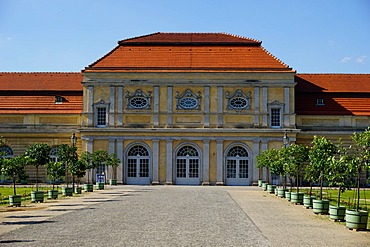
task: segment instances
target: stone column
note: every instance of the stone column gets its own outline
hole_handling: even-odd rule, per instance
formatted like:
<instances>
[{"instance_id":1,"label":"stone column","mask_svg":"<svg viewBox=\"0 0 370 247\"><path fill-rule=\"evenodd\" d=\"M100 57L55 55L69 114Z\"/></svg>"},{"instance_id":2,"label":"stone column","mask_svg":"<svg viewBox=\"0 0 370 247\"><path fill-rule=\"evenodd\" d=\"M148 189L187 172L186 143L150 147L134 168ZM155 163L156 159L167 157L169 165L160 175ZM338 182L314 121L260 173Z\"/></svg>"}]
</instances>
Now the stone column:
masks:
<instances>
[{"instance_id":1,"label":"stone column","mask_svg":"<svg viewBox=\"0 0 370 247\"><path fill-rule=\"evenodd\" d=\"M210 185L209 178L209 167L210 149L209 145L210 141L208 140L204 140L203 143L203 164L202 177L203 177L202 181L202 185Z\"/></svg>"},{"instance_id":2,"label":"stone column","mask_svg":"<svg viewBox=\"0 0 370 247\"><path fill-rule=\"evenodd\" d=\"M159 123L159 86L154 86L154 105L153 109L154 115L154 124L153 122L154 127L158 127Z\"/></svg>"},{"instance_id":3,"label":"stone column","mask_svg":"<svg viewBox=\"0 0 370 247\"><path fill-rule=\"evenodd\" d=\"M217 107L218 121L218 127L222 127L223 125L223 88L224 87L220 86L216 89L218 89L217 97L218 97Z\"/></svg>"},{"instance_id":4,"label":"stone column","mask_svg":"<svg viewBox=\"0 0 370 247\"><path fill-rule=\"evenodd\" d=\"M109 126L114 126L115 124L115 86L110 86L110 97L109 114L109 123L108 121Z\"/></svg>"},{"instance_id":5,"label":"stone column","mask_svg":"<svg viewBox=\"0 0 370 247\"><path fill-rule=\"evenodd\" d=\"M91 152L89 153L93 153L93 140L94 139L90 138L88 139L87 140L87 144L86 151ZM89 173L88 175L93 183L95 180L95 171L93 169L89 169L91 170L87 171Z\"/></svg>"},{"instance_id":6,"label":"stone column","mask_svg":"<svg viewBox=\"0 0 370 247\"><path fill-rule=\"evenodd\" d=\"M223 176L224 178L223 169L223 140L219 140L215 141L217 142L217 165L216 163L217 169L217 178L216 185L224 185Z\"/></svg>"},{"instance_id":7,"label":"stone column","mask_svg":"<svg viewBox=\"0 0 370 247\"><path fill-rule=\"evenodd\" d=\"M208 129L210 122L210 88L209 86L205 86L204 89L204 127L207 127Z\"/></svg>"},{"instance_id":8,"label":"stone column","mask_svg":"<svg viewBox=\"0 0 370 247\"><path fill-rule=\"evenodd\" d=\"M123 124L123 114L123 86L118 86L117 99L117 126L122 126Z\"/></svg>"},{"instance_id":9,"label":"stone column","mask_svg":"<svg viewBox=\"0 0 370 247\"><path fill-rule=\"evenodd\" d=\"M290 92L290 88L288 87L284 87L284 105L283 120L282 127L289 127L290 125Z\"/></svg>"},{"instance_id":10,"label":"stone column","mask_svg":"<svg viewBox=\"0 0 370 247\"><path fill-rule=\"evenodd\" d=\"M256 157L260 154L260 140L253 140L253 147L252 164L252 184L257 183L258 179L262 179L263 174L262 169L256 167L257 163Z\"/></svg>"},{"instance_id":11,"label":"stone column","mask_svg":"<svg viewBox=\"0 0 370 247\"><path fill-rule=\"evenodd\" d=\"M93 124L93 118L94 110L93 112L94 94L94 87L92 86L88 86L87 93L87 110L88 126L92 126Z\"/></svg>"},{"instance_id":12,"label":"stone column","mask_svg":"<svg viewBox=\"0 0 370 247\"><path fill-rule=\"evenodd\" d=\"M173 159L172 155L173 149L173 141L171 140L166 140L166 185L172 185L173 183Z\"/></svg>"},{"instance_id":13,"label":"stone column","mask_svg":"<svg viewBox=\"0 0 370 247\"><path fill-rule=\"evenodd\" d=\"M172 113L173 108L172 103L173 92L173 88L172 86L168 86L167 91L167 125L168 127L172 127L173 124Z\"/></svg>"},{"instance_id":14,"label":"stone column","mask_svg":"<svg viewBox=\"0 0 370 247\"><path fill-rule=\"evenodd\" d=\"M255 127L259 127L260 123L260 118L259 120L260 114L260 88L258 87L254 87L254 125Z\"/></svg>"},{"instance_id":15,"label":"stone column","mask_svg":"<svg viewBox=\"0 0 370 247\"><path fill-rule=\"evenodd\" d=\"M117 140L116 148L116 152L117 156L120 161L120 163L118 167L117 168L117 183L122 184L124 183L124 178L123 180L124 174L124 164L123 147L123 140Z\"/></svg>"},{"instance_id":16,"label":"stone column","mask_svg":"<svg viewBox=\"0 0 370 247\"><path fill-rule=\"evenodd\" d=\"M262 110L263 114L262 121L262 125L263 127L267 127L269 125L267 115L268 117L268 110L267 106L268 102L268 89L267 87L263 87L262 90Z\"/></svg>"},{"instance_id":17,"label":"stone column","mask_svg":"<svg viewBox=\"0 0 370 247\"><path fill-rule=\"evenodd\" d=\"M153 148L152 171L152 185L159 185L159 180L158 176L159 168L159 140L155 139L154 141L153 139Z\"/></svg>"},{"instance_id":18,"label":"stone column","mask_svg":"<svg viewBox=\"0 0 370 247\"><path fill-rule=\"evenodd\" d=\"M115 139L111 138L109 138L108 141L108 154L111 154L115 152ZM114 172L113 167L106 167L106 179L110 179L109 178L113 179Z\"/></svg>"}]
</instances>

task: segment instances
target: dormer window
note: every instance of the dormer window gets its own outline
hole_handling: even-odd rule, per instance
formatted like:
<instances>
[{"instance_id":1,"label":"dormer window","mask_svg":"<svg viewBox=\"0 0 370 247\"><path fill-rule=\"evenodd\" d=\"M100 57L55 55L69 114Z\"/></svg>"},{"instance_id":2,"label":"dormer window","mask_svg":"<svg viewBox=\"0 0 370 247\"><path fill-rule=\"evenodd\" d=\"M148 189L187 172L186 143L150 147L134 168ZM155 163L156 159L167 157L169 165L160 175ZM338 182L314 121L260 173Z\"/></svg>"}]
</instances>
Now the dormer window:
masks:
<instances>
[{"instance_id":1,"label":"dormer window","mask_svg":"<svg viewBox=\"0 0 370 247\"><path fill-rule=\"evenodd\" d=\"M317 99L316 100L316 106L324 106L325 105L324 100L323 98L319 98Z\"/></svg>"},{"instance_id":2,"label":"dormer window","mask_svg":"<svg viewBox=\"0 0 370 247\"><path fill-rule=\"evenodd\" d=\"M61 96L55 96L55 102L53 103L58 104L62 104L63 102L63 97Z\"/></svg>"}]
</instances>

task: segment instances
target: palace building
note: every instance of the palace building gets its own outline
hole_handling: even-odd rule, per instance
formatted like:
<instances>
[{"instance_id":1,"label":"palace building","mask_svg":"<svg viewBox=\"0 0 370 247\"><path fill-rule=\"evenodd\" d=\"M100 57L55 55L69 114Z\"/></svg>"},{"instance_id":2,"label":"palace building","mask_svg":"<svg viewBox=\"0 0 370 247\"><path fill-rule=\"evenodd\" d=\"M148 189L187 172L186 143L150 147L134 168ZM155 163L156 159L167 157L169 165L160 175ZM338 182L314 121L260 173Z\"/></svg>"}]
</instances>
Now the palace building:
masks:
<instances>
[{"instance_id":1,"label":"palace building","mask_svg":"<svg viewBox=\"0 0 370 247\"><path fill-rule=\"evenodd\" d=\"M119 41L117 46L78 73L0 73L0 134L6 142L5 146L0 147L8 156L17 155L25 151L28 146L36 142L47 143L53 147L51 157L55 157L55 151L59 144L70 143L70 134L75 133L78 138L77 145L79 152L86 151L106 150L110 153L116 153L121 162L115 172L119 183L124 184L228 185L253 185L258 179L266 177L266 171L256 168L256 157L260 152L269 148L281 148L284 134L288 134L290 142L309 145L314 135L324 135L331 139L349 140L349 136L355 131L362 131L370 125L370 74L300 74L271 54L262 45L261 41L224 33L155 33ZM34 172L29 167L30 177Z\"/></svg>"}]
</instances>

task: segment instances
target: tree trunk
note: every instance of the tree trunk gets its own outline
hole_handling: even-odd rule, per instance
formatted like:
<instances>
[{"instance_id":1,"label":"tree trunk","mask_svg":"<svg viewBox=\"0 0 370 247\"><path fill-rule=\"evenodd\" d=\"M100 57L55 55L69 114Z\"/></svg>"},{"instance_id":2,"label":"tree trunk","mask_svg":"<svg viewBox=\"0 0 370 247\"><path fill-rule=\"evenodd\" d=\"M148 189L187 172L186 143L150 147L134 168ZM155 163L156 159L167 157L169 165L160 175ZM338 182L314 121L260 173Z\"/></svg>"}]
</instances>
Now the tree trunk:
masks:
<instances>
[{"instance_id":1,"label":"tree trunk","mask_svg":"<svg viewBox=\"0 0 370 247\"><path fill-rule=\"evenodd\" d=\"M340 205L340 201L341 191L341 186L339 186L338 193L338 198L337 207L341 206Z\"/></svg>"},{"instance_id":2,"label":"tree trunk","mask_svg":"<svg viewBox=\"0 0 370 247\"><path fill-rule=\"evenodd\" d=\"M36 166L36 191L38 191L38 166Z\"/></svg>"},{"instance_id":3,"label":"tree trunk","mask_svg":"<svg viewBox=\"0 0 370 247\"><path fill-rule=\"evenodd\" d=\"M320 181L320 192L319 196L320 200L322 200L322 196L323 184L323 179L321 176Z\"/></svg>"},{"instance_id":4,"label":"tree trunk","mask_svg":"<svg viewBox=\"0 0 370 247\"><path fill-rule=\"evenodd\" d=\"M16 194L16 178L17 177L13 176L13 192L15 196Z\"/></svg>"},{"instance_id":5,"label":"tree trunk","mask_svg":"<svg viewBox=\"0 0 370 247\"><path fill-rule=\"evenodd\" d=\"M357 202L356 211L359 211L360 195L360 170L361 172L360 167L358 171L357 182Z\"/></svg>"}]
</instances>

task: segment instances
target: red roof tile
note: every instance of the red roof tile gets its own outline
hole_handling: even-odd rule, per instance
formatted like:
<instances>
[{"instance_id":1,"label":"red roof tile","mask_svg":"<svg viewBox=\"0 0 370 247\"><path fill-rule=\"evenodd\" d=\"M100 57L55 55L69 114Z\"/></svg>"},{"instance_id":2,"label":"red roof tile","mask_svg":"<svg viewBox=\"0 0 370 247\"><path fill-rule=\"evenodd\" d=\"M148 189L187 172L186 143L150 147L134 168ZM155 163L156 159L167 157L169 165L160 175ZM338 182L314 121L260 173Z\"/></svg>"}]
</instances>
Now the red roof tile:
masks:
<instances>
[{"instance_id":1,"label":"red roof tile","mask_svg":"<svg viewBox=\"0 0 370 247\"><path fill-rule=\"evenodd\" d=\"M235 44L239 44L260 45L262 42L258 40L248 38L225 33L168 33L159 32L151 34L122 40L118 42L121 45L130 45L137 44L135 45L146 44L163 44L167 43L176 44L209 44L224 44L228 45Z\"/></svg>"},{"instance_id":2,"label":"red roof tile","mask_svg":"<svg viewBox=\"0 0 370 247\"><path fill-rule=\"evenodd\" d=\"M299 115L345 115L366 116L370 116L370 74L296 74L295 79L297 84L295 90L296 94L295 101L296 113ZM316 105L317 99L324 99L324 105L320 106Z\"/></svg>"},{"instance_id":3,"label":"red roof tile","mask_svg":"<svg viewBox=\"0 0 370 247\"><path fill-rule=\"evenodd\" d=\"M85 71L108 70L133 71L180 71L199 70L244 71L255 70L270 71L268 70L279 71L294 72L291 68L272 55L261 46L261 42L251 39L220 33L158 33L120 41L118 46L110 52L86 68Z\"/></svg>"},{"instance_id":4,"label":"red roof tile","mask_svg":"<svg viewBox=\"0 0 370 247\"><path fill-rule=\"evenodd\" d=\"M82 91L83 87L81 83L83 81L83 77L82 73L60 73L50 72L46 73L42 72L36 73L14 73L0 72L0 90L23 91L34 90L43 91Z\"/></svg>"},{"instance_id":5,"label":"red roof tile","mask_svg":"<svg viewBox=\"0 0 370 247\"><path fill-rule=\"evenodd\" d=\"M16 96L0 96L0 114L81 114L83 106L83 101L82 90L80 95L73 95L63 96L63 102L60 104L55 104L55 96L50 95L38 95Z\"/></svg>"},{"instance_id":6,"label":"red roof tile","mask_svg":"<svg viewBox=\"0 0 370 247\"><path fill-rule=\"evenodd\" d=\"M295 79L297 83L296 90L298 92L370 92L370 74L296 74Z\"/></svg>"}]
</instances>

